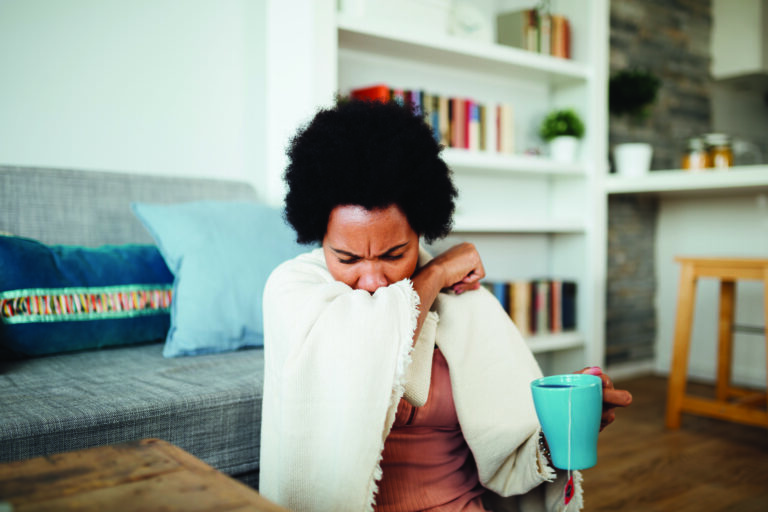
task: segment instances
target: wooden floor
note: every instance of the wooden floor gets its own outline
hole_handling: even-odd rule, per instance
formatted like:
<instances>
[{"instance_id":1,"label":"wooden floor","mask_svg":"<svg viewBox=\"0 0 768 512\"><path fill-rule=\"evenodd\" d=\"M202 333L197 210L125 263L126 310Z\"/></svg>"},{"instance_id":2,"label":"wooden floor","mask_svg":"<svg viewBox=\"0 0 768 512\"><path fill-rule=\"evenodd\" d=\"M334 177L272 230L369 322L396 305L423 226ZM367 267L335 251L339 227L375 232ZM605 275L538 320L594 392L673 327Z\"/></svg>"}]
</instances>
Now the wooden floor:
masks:
<instances>
[{"instance_id":1,"label":"wooden floor","mask_svg":"<svg viewBox=\"0 0 768 512\"><path fill-rule=\"evenodd\" d=\"M664 412L666 397L666 379L659 377L644 377L616 383L618 387L629 390L633 395L633 406L618 411L616 421L600 434L597 466L584 471L585 511L710 511L768 511L768 430L684 414L681 430L667 431L664 426ZM709 391L705 386L694 386L692 391L705 393Z\"/></svg>"}]
</instances>

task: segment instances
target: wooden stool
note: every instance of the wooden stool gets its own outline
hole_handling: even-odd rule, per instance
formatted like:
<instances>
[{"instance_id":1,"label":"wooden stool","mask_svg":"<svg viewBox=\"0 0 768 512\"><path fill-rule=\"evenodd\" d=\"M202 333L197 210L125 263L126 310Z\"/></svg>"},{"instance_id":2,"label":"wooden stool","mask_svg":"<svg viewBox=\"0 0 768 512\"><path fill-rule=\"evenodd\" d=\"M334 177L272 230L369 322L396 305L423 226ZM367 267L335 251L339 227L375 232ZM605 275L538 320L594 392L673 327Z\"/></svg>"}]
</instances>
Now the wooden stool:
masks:
<instances>
[{"instance_id":1,"label":"wooden stool","mask_svg":"<svg viewBox=\"0 0 768 512\"><path fill-rule=\"evenodd\" d=\"M735 292L735 280L763 280L766 315L765 338L768 351L768 259L677 258L681 268L672 360L668 383L666 426L672 429L680 428L682 412L690 413L768 428L768 411L766 407L766 394L743 388L731 386L731 369ZM720 291L717 378L715 400L686 395L687 369L697 281L699 277L711 277L720 279Z\"/></svg>"}]
</instances>

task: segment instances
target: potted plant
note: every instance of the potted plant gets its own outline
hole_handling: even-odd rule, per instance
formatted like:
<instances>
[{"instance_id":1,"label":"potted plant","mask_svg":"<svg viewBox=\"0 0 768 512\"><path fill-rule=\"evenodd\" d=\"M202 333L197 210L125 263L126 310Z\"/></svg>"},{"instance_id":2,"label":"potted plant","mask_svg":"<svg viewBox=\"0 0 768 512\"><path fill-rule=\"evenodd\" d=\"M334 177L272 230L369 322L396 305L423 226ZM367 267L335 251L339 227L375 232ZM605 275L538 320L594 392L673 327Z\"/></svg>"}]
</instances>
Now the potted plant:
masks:
<instances>
[{"instance_id":1,"label":"potted plant","mask_svg":"<svg viewBox=\"0 0 768 512\"><path fill-rule=\"evenodd\" d=\"M648 70L628 69L616 73L609 79L609 111L613 114L620 117L627 116L630 126L642 124L650 115L652 106L655 102L661 82L658 77ZM649 172L653 150L651 144L638 142L617 144L614 148L614 160L617 173L628 176L637 176Z\"/></svg>"},{"instance_id":2,"label":"potted plant","mask_svg":"<svg viewBox=\"0 0 768 512\"><path fill-rule=\"evenodd\" d=\"M539 133L540 137L550 145L550 155L554 160L564 162L574 162L578 145L578 141L584 134L584 125L578 114L572 109L559 109L551 112L545 117L540 126Z\"/></svg>"}]
</instances>

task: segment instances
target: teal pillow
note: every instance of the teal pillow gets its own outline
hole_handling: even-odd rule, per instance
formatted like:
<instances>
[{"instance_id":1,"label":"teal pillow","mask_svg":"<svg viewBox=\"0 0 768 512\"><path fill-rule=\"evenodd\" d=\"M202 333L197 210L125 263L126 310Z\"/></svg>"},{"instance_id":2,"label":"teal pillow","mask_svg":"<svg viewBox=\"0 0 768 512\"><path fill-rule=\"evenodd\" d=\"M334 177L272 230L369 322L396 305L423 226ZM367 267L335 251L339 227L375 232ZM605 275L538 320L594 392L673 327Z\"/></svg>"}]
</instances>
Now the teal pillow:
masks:
<instances>
[{"instance_id":1,"label":"teal pillow","mask_svg":"<svg viewBox=\"0 0 768 512\"><path fill-rule=\"evenodd\" d=\"M295 235L285 222L280 210L252 202L200 201L167 205L133 203L133 211L153 236L167 264L174 276L174 298L171 311L171 323L163 353L166 357L215 353L263 345L262 294L268 276L276 266L306 250L295 242Z\"/></svg>"},{"instance_id":2,"label":"teal pillow","mask_svg":"<svg viewBox=\"0 0 768 512\"><path fill-rule=\"evenodd\" d=\"M166 336L170 322L171 286L173 277L156 247L149 245L106 246L95 248L61 245L47 245L32 239L0 235L0 351L13 356L38 356L57 353L161 340Z\"/></svg>"}]
</instances>

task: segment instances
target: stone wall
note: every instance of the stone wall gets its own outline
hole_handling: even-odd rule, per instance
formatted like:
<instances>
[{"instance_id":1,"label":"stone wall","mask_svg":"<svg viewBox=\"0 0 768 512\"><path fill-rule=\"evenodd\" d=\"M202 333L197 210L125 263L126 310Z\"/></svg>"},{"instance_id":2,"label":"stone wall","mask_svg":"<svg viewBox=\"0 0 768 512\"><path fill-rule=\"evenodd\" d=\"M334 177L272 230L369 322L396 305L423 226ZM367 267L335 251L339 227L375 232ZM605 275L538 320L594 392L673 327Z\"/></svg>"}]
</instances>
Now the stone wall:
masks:
<instances>
[{"instance_id":1,"label":"stone wall","mask_svg":"<svg viewBox=\"0 0 768 512\"><path fill-rule=\"evenodd\" d=\"M651 143L654 148L652 169L678 168L687 137L711 131L711 80L709 68L710 56L711 0L612 0L610 12L610 73L626 68L645 68L655 73L662 81L658 99L648 119L639 124L611 115L609 122L609 145L630 141ZM608 257L606 309L606 363L610 365L652 359L656 335L655 292L655 231L658 203L655 199L638 196L614 196L608 202Z\"/></svg>"}]
</instances>

